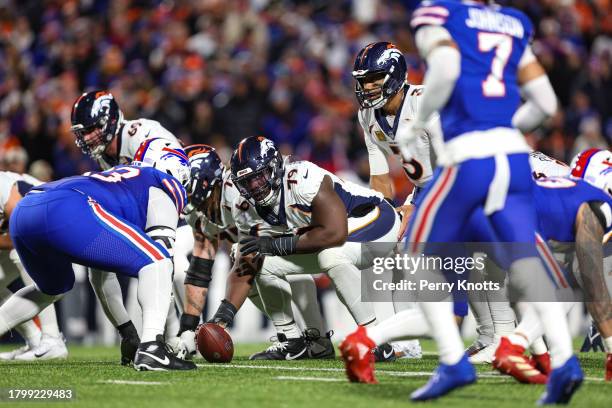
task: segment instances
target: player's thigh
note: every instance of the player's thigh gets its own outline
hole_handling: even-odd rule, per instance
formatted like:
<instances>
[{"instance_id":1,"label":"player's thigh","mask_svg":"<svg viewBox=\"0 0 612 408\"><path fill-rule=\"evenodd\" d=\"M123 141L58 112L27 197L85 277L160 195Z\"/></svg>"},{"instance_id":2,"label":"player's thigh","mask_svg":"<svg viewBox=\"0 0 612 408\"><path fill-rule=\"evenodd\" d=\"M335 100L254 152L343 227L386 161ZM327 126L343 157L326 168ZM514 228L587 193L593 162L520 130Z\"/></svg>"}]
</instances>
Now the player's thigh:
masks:
<instances>
[{"instance_id":1,"label":"player's thigh","mask_svg":"<svg viewBox=\"0 0 612 408\"><path fill-rule=\"evenodd\" d=\"M129 276L137 276L140 269L149 264L169 257L167 252L146 235L141 229L127 221L107 211L94 201L85 199L74 203L70 203L71 216L63 218L68 221L66 227L62 227L58 221L49 222L48 229L48 236L50 244L53 248L70 256L73 262L98 269L125 274ZM55 213L57 209L50 206L50 213Z\"/></svg>"},{"instance_id":2,"label":"player's thigh","mask_svg":"<svg viewBox=\"0 0 612 408\"><path fill-rule=\"evenodd\" d=\"M74 286L75 278L70 257L67 256L40 242L26 242L21 238L15 238L14 243L23 265L28 274L40 290L44 293L50 295L58 295L68 292Z\"/></svg>"},{"instance_id":3,"label":"player's thigh","mask_svg":"<svg viewBox=\"0 0 612 408\"><path fill-rule=\"evenodd\" d=\"M320 272L318 265L316 256L312 254L300 254L283 257L277 256L266 256L261 268L260 274L267 275L284 276L302 274L314 274Z\"/></svg>"},{"instance_id":4,"label":"player's thigh","mask_svg":"<svg viewBox=\"0 0 612 408\"><path fill-rule=\"evenodd\" d=\"M478 168L471 164L461 164L456 166L446 167L437 169L432 180L418 200L417 207L413 213L406 235L406 241L409 245L408 249L413 252L418 252L419 246L415 244L426 242L461 242L464 238L465 225L474 208L483 198L484 187L488 181L485 177L487 173L478 174Z\"/></svg>"}]
</instances>

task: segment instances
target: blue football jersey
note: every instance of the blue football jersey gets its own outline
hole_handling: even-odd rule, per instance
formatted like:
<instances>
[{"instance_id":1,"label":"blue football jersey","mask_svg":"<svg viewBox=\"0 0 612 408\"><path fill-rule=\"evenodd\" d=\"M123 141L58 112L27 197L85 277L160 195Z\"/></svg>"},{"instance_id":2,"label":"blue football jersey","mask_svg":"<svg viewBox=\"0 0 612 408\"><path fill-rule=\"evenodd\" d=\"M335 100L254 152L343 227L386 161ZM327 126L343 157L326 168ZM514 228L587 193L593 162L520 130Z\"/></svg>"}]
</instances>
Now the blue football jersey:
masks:
<instances>
[{"instance_id":1,"label":"blue football jersey","mask_svg":"<svg viewBox=\"0 0 612 408\"><path fill-rule=\"evenodd\" d=\"M512 117L521 103L517 75L519 62L532 36L532 25L527 16L516 9L475 3L463 3L455 1L440 0L423 3L413 14L410 24L415 31L425 26L442 26L450 33L461 54L461 70L453 91L446 105L440 112L445 141L467 132L487 130L498 127L512 128Z\"/></svg>"},{"instance_id":2,"label":"blue football jersey","mask_svg":"<svg viewBox=\"0 0 612 408\"><path fill-rule=\"evenodd\" d=\"M115 167L102 172L92 172L85 175L66 178L37 186L33 190L64 190L68 189L76 191L90 197L99 203L105 210L130 222L142 228L146 225L149 191L152 186L162 189L173 201L179 214L187 202L186 192L184 188L175 178L152 167L145 167L125 165Z\"/></svg>"},{"instance_id":3,"label":"blue football jersey","mask_svg":"<svg viewBox=\"0 0 612 408\"><path fill-rule=\"evenodd\" d=\"M538 180L533 191L535 204L538 220L538 229L543 238L547 240L554 240L560 242L575 242L575 223L579 208L584 202L598 201L607 202L612 209L612 198L604 192L582 180L572 180L565 178L552 177ZM610 222L605 232L607 235L612 229L612 222Z\"/></svg>"}]
</instances>

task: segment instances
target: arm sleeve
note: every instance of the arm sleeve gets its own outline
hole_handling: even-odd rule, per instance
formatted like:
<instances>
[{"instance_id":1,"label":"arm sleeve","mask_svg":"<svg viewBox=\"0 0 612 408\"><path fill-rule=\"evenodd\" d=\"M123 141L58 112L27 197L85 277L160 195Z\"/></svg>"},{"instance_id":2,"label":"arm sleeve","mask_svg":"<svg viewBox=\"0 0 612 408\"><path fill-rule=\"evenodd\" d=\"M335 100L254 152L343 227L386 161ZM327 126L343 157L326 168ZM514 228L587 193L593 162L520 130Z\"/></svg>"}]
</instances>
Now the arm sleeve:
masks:
<instances>
[{"instance_id":1,"label":"arm sleeve","mask_svg":"<svg viewBox=\"0 0 612 408\"><path fill-rule=\"evenodd\" d=\"M416 127L423 127L433 113L440 110L447 102L453 90L460 73L461 67L461 57L459 51L454 47L447 45L439 45L440 41L447 40L452 40L452 38L446 29L440 26L427 26L420 29L417 33L415 38L417 46L422 56L426 58L428 66L423 85L425 90L421 101L421 105L416 118Z\"/></svg>"},{"instance_id":2,"label":"arm sleeve","mask_svg":"<svg viewBox=\"0 0 612 408\"><path fill-rule=\"evenodd\" d=\"M384 153L370 138L364 131L364 138L366 146L368 153L368 158L370 169L370 175L380 175L389 173L389 168L386 155Z\"/></svg>"},{"instance_id":3,"label":"arm sleeve","mask_svg":"<svg viewBox=\"0 0 612 408\"><path fill-rule=\"evenodd\" d=\"M149 188L149 199L147 211L147 217L145 231L149 237L165 247L170 255L173 255L174 242L176 238L176 230L179 218L176 206L171 198L162 190L156 187Z\"/></svg>"},{"instance_id":4,"label":"arm sleeve","mask_svg":"<svg viewBox=\"0 0 612 408\"><path fill-rule=\"evenodd\" d=\"M521 89L526 100L524 104L514 114L512 122L514 126L523 132L527 132L532 130L542 123L545 119L555 114L557 107L557 99L549 79L546 75L542 75L524 84Z\"/></svg>"}]
</instances>

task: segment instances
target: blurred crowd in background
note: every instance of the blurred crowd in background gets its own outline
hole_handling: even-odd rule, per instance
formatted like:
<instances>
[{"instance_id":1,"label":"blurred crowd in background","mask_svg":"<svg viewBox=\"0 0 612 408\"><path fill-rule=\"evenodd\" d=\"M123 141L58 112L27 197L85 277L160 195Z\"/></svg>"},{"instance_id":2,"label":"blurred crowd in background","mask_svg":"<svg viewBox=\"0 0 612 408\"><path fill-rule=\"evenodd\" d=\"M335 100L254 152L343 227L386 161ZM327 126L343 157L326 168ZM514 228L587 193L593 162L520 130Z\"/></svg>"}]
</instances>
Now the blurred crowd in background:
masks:
<instances>
[{"instance_id":1,"label":"blurred crowd in background","mask_svg":"<svg viewBox=\"0 0 612 408\"><path fill-rule=\"evenodd\" d=\"M420 83L425 68L415 49L408 22L411 10L419 1L347 0L326 1L252 0L12 0L0 2L0 158L5 167L20 171L29 170L44 180L78 174L96 167L75 147L69 119L71 105L81 92L99 88L111 89L127 119L143 117L157 120L187 143L208 143L226 151L244 137L261 133L281 144L285 153L293 153L334 172L349 173L368 181L368 168L364 145L356 116L357 105L350 74L355 54L367 43L378 40L392 40L406 55L411 83ZM609 0L499 1L520 8L530 16L537 31L533 48L549 75L563 107L548 126L529 136L530 144L559 159L569 161L576 152L588 147L607 147L612 140L612 7ZM396 171L398 196L403 197L408 185L398 167Z\"/></svg>"},{"instance_id":2,"label":"blurred crowd in background","mask_svg":"<svg viewBox=\"0 0 612 408\"><path fill-rule=\"evenodd\" d=\"M354 56L365 44L380 40L392 41L404 52L409 68L409 82L421 83L425 67L415 48L408 23L411 11L419 2L412 0L165 0L0 0L0 164L4 169L30 173L43 180L57 179L97 168L96 164L81 154L70 131L70 109L81 92L102 88L110 89L127 119L146 118L157 120L186 143L208 143L217 147L225 158L241 138L260 133L281 144L283 152L314 162L331 171L366 183L369 175L367 157L356 116L357 106L351 74ZM497 2L518 7L530 16L536 29L533 50L547 71L561 103L558 114L543 128L527 136L532 146L566 162L586 147L608 147L612 141L612 11L611 0L518 0ZM393 169L398 199L402 201L410 187L398 165Z\"/></svg>"}]
</instances>

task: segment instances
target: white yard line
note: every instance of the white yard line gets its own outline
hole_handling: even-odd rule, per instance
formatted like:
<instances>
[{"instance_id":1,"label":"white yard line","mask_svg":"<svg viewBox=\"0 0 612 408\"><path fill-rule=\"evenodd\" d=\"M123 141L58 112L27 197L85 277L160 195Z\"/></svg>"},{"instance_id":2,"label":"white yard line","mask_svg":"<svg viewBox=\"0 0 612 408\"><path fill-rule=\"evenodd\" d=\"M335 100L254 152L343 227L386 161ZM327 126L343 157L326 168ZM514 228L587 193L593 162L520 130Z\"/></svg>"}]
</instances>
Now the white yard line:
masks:
<instances>
[{"instance_id":1,"label":"white yard line","mask_svg":"<svg viewBox=\"0 0 612 408\"><path fill-rule=\"evenodd\" d=\"M322 372L344 372L344 369L338 368L329 368L277 366L255 365L229 364L197 364L197 368L229 368L252 369L260 369L286 371L299 371ZM376 370L376 375L386 375L400 377L415 377L430 376L433 372L417 371L406 371ZM494 372L488 373L478 373L479 378L511 380L511 377L502 375ZM585 380L600 382L604 381L604 378L592 377L585 377ZM309 378L307 377L298 377L301 378Z\"/></svg>"},{"instance_id":2,"label":"white yard line","mask_svg":"<svg viewBox=\"0 0 612 408\"><path fill-rule=\"evenodd\" d=\"M121 380L104 380L98 382L102 383L111 384L133 385L159 385L168 384L164 382L146 381L141 381Z\"/></svg>"},{"instance_id":3,"label":"white yard line","mask_svg":"<svg viewBox=\"0 0 612 408\"><path fill-rule=\"evenodd\" d=\"M310 377L290 376L278 376L273 379L280 380L303 381L309 381L330 382L346 382L346 379L335 378L315 377Z\"/></svg>"}]
</instances>

